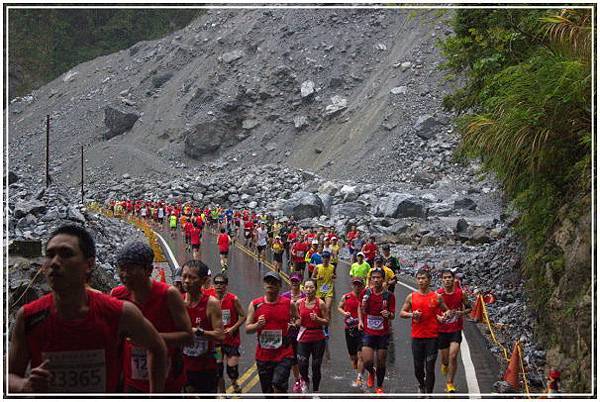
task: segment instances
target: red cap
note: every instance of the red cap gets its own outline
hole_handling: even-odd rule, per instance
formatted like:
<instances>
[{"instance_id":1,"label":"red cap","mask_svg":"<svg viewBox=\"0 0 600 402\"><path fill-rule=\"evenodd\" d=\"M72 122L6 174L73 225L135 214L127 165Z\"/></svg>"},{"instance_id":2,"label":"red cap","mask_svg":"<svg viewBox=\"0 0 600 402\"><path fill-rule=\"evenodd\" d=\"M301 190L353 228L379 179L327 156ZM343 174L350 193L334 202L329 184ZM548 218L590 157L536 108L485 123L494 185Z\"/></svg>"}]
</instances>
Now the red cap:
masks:
<instances>
[{"instance_id":1,"label":"red cap","mask_svg":"<svg viewBox=\"0 0 600 402\"><path fill-rule=\"evenodd\" d=\"M561 375L560 371L555 369L551 369L549 373L549 378L554 379L552 380L560 379L560 375Z\"/></svg>"}]
</instances>

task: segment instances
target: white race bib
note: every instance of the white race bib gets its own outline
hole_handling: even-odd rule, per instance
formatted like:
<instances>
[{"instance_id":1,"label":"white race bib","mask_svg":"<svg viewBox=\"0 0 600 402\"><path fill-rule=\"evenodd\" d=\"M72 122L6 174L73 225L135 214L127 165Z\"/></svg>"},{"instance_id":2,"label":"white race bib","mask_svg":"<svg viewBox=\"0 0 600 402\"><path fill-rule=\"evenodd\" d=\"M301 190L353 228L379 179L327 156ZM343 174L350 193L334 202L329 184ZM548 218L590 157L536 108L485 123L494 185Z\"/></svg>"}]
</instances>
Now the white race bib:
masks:
<instances>
[{"instance_id":1,"label":"white race bib","mask_svg":"<svg viewBox=\"0 0 600 402\"><path fill-rule=\"evenodd\" d=\"M222 311L222 317L223 325L226 326L230 323L231 315L231 313L229 309L225 309L223 310Z\"/></svg>"},{"instance_id":2,"label":"white race bib","mask_svg":"<svg viewBox=\"0 0 600 402\"><path fill-rule=\"evenodd\" d=\"M132 346L131 351L131 359L132 377L130 377L134 380L148 380L147 354L147 349L139 347Z\"/></svg>"},{"instance_id":3,"label":"white race bib","mask_svg":"<svg viewBox=\"0 0 600 402\"><path fill-rule=\"evenodd\" d=\"M259 336L259 342L260 346L264 349L276 349L281 348L283 339L282 334L282 330L263 330Z\"/></svg>"},{"instance_id":4,"label":"white race bib","mask_svg":"<svg viewBox=\"0 0 600 402\"><path fill-rule=\"evenodd\" d=\"M86 350L42 353L42 360L51 360L48 368L52 375L52 379L49 388L49 392L56 393L68 392L83 393L102 393L106 392L106 372L105 349L98 349L96 350Z\"/></svg>"},{"instance_id":5,"label":"white race bib","mask_svg":"<svg viewBox=\"0 0 600 402\"><path fill-rule=\"evenodd\" d=\"M384 321L383 317L379 316L377 316L367 315L367 328L371 329L372 330L382 330L383 328Z\"/></svg>"},{"instance_id":6,"label":"white race bib","mask_svg":"<svg viewBox=\"0 0 600 402\"><path fill-rule=\"evenodd\" d=\"M197 357L203 355L208 352L209 348L209 342L207 338L203 336L194 335L194 342L193 346L187 346L183 348L183 354L190 357Z\"/></svg>"}]
</instances>

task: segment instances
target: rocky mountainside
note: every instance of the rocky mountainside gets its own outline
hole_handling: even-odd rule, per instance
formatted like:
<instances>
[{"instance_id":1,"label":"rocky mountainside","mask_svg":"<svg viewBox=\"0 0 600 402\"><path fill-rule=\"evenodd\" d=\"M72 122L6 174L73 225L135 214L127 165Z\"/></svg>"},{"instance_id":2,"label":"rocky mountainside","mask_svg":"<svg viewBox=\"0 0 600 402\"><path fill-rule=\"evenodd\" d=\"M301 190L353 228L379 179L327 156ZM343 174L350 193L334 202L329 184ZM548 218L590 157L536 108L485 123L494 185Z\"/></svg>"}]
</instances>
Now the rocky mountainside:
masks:
<instances>
[{"instance_id":1,"label":"rocky mountainside","mask_svg":"<svg viewBox=\"0 0 600 402\"><path fill-rule=\"evenodd\" d=\"M12 100L9 109L9 166L13 176L9 190L9 237L20 239L44 238L54 222L47 215L68 218L83 213L85 223L99 219L82 208L72 212L70 206L77 203L81 144L85 147L86 198L103 202L121 197L170 200L193 200L206 205L217 204L270 211L276 215L294 215L306 225L334 225L342 232L352 223L379 240L396 244L394 251L406 261L407 272L425 262L437 266L460 267L469 288L495 291L498 301L489 307L492 319L509 328L506 345L522 336L531 382L542 386L541 374L545 356L533 337L533 320L527 307L519 270L522 249L510 230L513 217L503 215L501 193L492 178L479 177L477 165L457 163L451 157L458 140L451 125L451 116L441 110L441 99L451 88L439 66L442 60L435 46L436 39L450 34L443 11L353 8L349 9L273 9L211 10L182 30L157 41L142 42L124 51L83 63L30 95ZM35 192L43 184L45 115L51 115L51 176L66 200L53 207L54 200Z\"/></svg>"}]
</instances>

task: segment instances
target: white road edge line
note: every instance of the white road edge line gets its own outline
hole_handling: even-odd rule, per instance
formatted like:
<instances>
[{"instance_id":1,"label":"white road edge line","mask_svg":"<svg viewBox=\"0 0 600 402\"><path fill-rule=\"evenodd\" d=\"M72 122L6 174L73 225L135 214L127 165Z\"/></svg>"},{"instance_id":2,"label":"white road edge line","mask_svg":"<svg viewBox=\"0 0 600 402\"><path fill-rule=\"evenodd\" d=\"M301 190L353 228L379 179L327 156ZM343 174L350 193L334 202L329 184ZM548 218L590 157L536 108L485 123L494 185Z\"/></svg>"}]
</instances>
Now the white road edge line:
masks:
<instances>
[{"instance_id":1,"label":"white road edge line","mask_svg":"<svg viewBox=\"0 0 600 402\"><path fill-rule=\"evenodd\" d=\"M169 255L169 257L173 263L176 272L180 268L176 258L175 257L171 249L168 244L160 234L153 230L156 236L160 239L163 244L163 248L167 250L167 252Z\"/></svg>"},{"instance_id":2,"label":"white road edge line","mask_svg":"<svg viewBox=\"0 0 600 402\"><path fill-rule=\"evenodd\" d=\"M464 335L460 350L461 356L465 370L465 375L467 382L468 394L479 394L480 390L476 375L474 366L471 358L469 346L467 340ZM398 280L397 283L413 291L417 291L417 289ZM479 395L471 397L475 399L480 399Z\"/></svg>"}]
</instances>

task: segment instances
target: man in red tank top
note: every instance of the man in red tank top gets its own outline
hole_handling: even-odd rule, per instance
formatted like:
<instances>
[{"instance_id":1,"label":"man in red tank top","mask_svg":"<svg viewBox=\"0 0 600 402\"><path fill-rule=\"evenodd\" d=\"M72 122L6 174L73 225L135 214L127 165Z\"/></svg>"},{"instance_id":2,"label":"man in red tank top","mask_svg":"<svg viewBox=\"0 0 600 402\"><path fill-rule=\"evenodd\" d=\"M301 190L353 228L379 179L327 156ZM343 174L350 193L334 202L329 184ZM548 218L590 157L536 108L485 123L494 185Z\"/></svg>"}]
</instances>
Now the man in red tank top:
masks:
<instances>
[{"instance_id":1,"label":"man in red tank top","mask_svg":"<svg viewBox=\"0 0 600 402\"><path fill-rule=\"evenodd\" d=\"M385 274L383 270L376 268L371 271L371 282L372 288L368 287L361 292L361 305L358 310L358 330L364 331L361 354L364 362L364 368L368 371L367 386L374 387L375 374L377 379L377 383L375 391L378 394L384 394L383 385L386 368L386 362L387 350L391 333L391 325L390 321L395 318L395 295L383 287ZM377 363L376 370L374 370L374 356L375 352L377 356Z\"/></svg>"},{"instance_id":2,"label":"man in red tank top","mask_svg":"<svg viewBox=\"0 0 600 402\"><path fill-rule=\"evenodd\" d=\"M193 342L183 348L184 364L186 379L184 390L188 393L217 393L218 368L215 353L215 346L225 338L220 305L218 300L214 297L202 292L203 285L210 280L208 267L202 262L198 260L192 260L184 263L182 276L184 288L186 292L186 308L191 321L194 334Z\"/></svg>"},{"instance_id":3,"label":"man in red tank top","mask_svg":"<svg viewBox=\"0 0 600 402\"><path fill-rule=\"evenodd\" d=\"M185 380L183 369L183 359L180 348L192 341L193 337L191 323L179 290L175 287L151 279L153 268L154 253L148 243L140 241L132 241L123 246L116 258L119 277L124 285L115 287L110 294L118 299L130 301L136 304L145 316L154 326L160 334L168 348L168 373L165 385L165 392L172 393L179 393ZM123 353L123 363L125 388L127 392L148 392L147 354L145 348L141 347L133 342L126 341Z\"/></svg>"},{"instance_id":4,"label":"man in red tank top","mask_svg":"<svg viewBox=\"0 0 600 402\"><path fill-rule=\"evenodd\" d=\"M456 284L454 271L445 268L442 272L442 288L438 289L437 293L441 295L449 311L446 319L441 322L439 329L438 346L441 352L441 373L446 376L446 391L451 393L456 391L454 384L454 379L457 368L457 357L460 350L460 344L462 340L463 319L471 310L470 304L466 296Z\"/></svg>"},{"instance_id":5,"label":"man in red tank top","mask_svg":"<svg viewBox=\"0 0 600 402\"><path fill-rule=\"evenodd\" d=\"M293 350L288 340L287 333L290 325L298 326L299 322L296 305L289 299L280 296L281 278L276 272L270 271L264 275L264 283L265 295L252 301L249 305L246 323L246 330L247 334L257 333L258 342L255 356L262 392L266 394L273 393L287 393L289 378L293 357Z\"/></svg>"},{"instance_id":6,"label":"man in red tank top","mask_svg":"<svg viewBox=\"0 0 600 402\"><path fill-rule=\"evenodd\" d=\"M435 363L437 358L438 346L439 320L446 318L447 312L442 316L438 316L439 309L445 313L448 309L440 295L430 290L431 275L429 271L424 269L418 269L416 276L418 291L410 293L405 300L400 314L401 318L412 318L412 349L415 374L419 384L419 393L432 393L435 381Z\"/></svg>"},{"instance_id":7,"label":"man in red tank top","mask_svg":"<svg viewBox=\"0 0 600 402\"><path fill-rule=\"evenodd\" d=\"M95 264L96 251L93 238L83 227L66 224L52 233L46 247L46 256L43 266L43 271L53 292L19 309L11 338L9 354L9 392L46 393L118 393L118 384L121 371L120 347L125 336L147 349L151 357L149 367L149 391L154 392L163 392L166 370L166 347L156 330L143 316L135 305L117 300L99 292L86 289L86 284ZM29 376L25 376L28 364L32 367Z\"/></svg>"},{"instance_id":8,"label":"man in red tank top","mask_svg":"<svg viewBox=\"0 0 600 402\"><path fill-rule=\"evenodd\" d=\"M219 236L217 238L217 245L219 250L220 258L220 263L223 270L227 270L228 260L228 256L229 250L232 240L230 236L226 233L226 228L221 228Z\"/></svg>"},{"instance_id":9,"label":"man in red tank top","mask_svg":"<svg viewBox=\"0 0 600 402\"><path fill-rule=\"evenodd\" d=\"M228 283L228 277L224 274L217 274L213 279L213 283L215 287L217 298L220 302L222 314L222 319L225 333L225 337L221 345L222 353L224 360L218 368L219 377L222 388L219 392L225 393L224 375L224 368L227 367L227 374L231 381L235 393L241 393L241 388L237 382L239 375L239 366L240 354L239 347L241 343L239 329L245 320L245 313L237 296L227 291Z\"/></svg>"}]
</instances>

